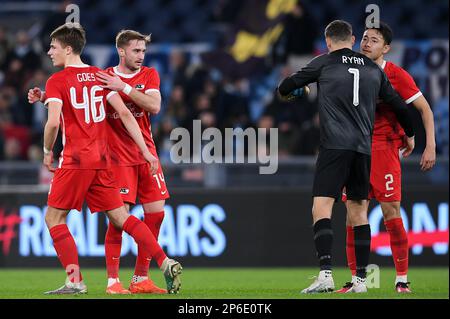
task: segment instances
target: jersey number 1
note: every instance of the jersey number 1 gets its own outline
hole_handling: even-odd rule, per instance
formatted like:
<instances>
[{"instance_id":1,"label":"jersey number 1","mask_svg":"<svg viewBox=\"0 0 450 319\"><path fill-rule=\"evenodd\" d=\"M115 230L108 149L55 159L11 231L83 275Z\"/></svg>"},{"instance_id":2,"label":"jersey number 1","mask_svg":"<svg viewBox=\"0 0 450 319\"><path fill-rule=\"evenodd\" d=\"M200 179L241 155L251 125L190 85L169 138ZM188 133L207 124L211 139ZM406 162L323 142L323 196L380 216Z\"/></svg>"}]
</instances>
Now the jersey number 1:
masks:
<instances>
[{"instance_id":1,"label":"jersey number 1","mask_svg":"<svg viewBox=\"0 0 450 319\"><path fill-rule=\"evenodd\" d=\"M100 122L105 119L105 110L103 102L103 95L96 96L96 93L104 89L96 85L91 87L89 95L87 86L84 86L82 91L83 95L83 99L81 103L78 104L76 90L74 86L70 88L71 103L75 109L84 109L85 121L88 125L91 120L91 116L94 123ZM98 111L96 106L98 103Z\"/></svg>"},{"instance_id":2,"label":"jersey number 1","mask_svg":"<svg viewBox=\"0 0 450 319\"><path fill-rule=\"evenodd\" d=\"M359 74L359 70L354 68L349 68L348 71L349 73L353 74L354 79L353 80L353 104L354 106L358 106L359 104L359 78L360 78Z\"/></svg>"}]
</instances>

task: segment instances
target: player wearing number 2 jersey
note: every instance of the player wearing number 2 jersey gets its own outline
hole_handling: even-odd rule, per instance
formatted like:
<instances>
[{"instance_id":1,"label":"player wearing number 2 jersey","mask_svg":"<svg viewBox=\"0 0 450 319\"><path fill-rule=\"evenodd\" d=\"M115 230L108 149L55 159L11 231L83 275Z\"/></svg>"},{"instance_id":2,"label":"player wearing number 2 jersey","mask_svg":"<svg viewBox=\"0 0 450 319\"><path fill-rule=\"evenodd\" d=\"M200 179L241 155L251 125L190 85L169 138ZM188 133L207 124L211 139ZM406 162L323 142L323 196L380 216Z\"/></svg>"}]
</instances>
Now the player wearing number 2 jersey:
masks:
<instances>
[{"instance_id":1,"label":"player wearing number 2 jersey","mask_svg":"<svg viewBox=\"0 0 450 319\"><path fill-rule=\"evenodd\" d=\"M108 141L109 127L106 119L105 100L113 107L146 161L154 163L156 159L149 152L136 121L116 92L102 88L96 76L99 69L82 63L80 56L85 44L85 32L79 24L69 23L56 29L51 35L51 45L48 53L55 66L65 68L48 79L46 86L46 99L45 103L48 107L48 118L44 131L44 164L53 172L52 162L53 158L52 149L61 124L64 148L49 191L48 204L45 220L54 244L58 257L66 271L69 280L60 288L46 293L51 294L70 294L87 293L87 288L80 273L76 245L66 223L66 217L71 209L81 210L84 198L92 212L105 211L110 221L114 226L130 234L137 243L142 256L148 259L153 257L164 272L168 292L177 293L180 287L179 275L181 268L179 263L168 258L157 242L153 234L143 222L127 213L120 196L110 166L110 154Z\"/></svg>"},{"instance_id":2,"label":"player wearing number 2 jersey","mask_svg":"<svg viewBox=\"0 0 450 319\"><path fill-rule=\"evenodd\" d=\"M278 89L281 96L289 96L295 90L313 82L318 83L318 101L321 135L320 146L313 187L313 223L314 239L320 266L319 276L311 285L301 292L306 293L324 292L334 290L334 282L332 276L331 250L333 238L331 219L333 204L340 197L342 188L346 186L349 205L349 215L354 223L357 267L358 292L366 292L365 279L370 250L370 228L365 207L368 198L370 165L371 143L376 101L379 96L390 103L406 133L411 151L414 143L412 123L408 116L407 107L392 87L381 69L367 57L352 50L355 38L352 34L351 24L341 20L330 22L325 31L325 38L329 52L314 59L298 72L283 80Z\"/></svg>"},{"instance_id":3,"label":"player wearing number 2 jersey","mask_svg":"<svg viewBox=\"0 0 450 319\"><path fill-rule=\"evenodd\" d=\"M381 101L377 106L375 117L374 132L372 140L372 158L370 178L371 191L370 196L379 202L382 210L386 229L390 237L390 244L397 274L395 281L395 290L400 293L411 292L407 278L408 264L408 238L402 220L400 212L401 190L401 169L399 152L403 145L404 132L386 101ZM392 39L392 31L388 25L381 22L379 28L368 28L365 32L361 41L361 52L381 66L394 88L406 103L413 105L420 112L426 133L426 147L421 160L421 168L425 171L431 169L435 162L435 146L433 114L429 105L416 85L412 77L402 68L384 60L384 54L389 52ZM337 292L345 293L351 291L355 279L356 267L354 244L354 230L351 221L347 218L347 243L346 248L348 265L352 272L352 282L348 282Z\"/></svg>"}]
</instances>

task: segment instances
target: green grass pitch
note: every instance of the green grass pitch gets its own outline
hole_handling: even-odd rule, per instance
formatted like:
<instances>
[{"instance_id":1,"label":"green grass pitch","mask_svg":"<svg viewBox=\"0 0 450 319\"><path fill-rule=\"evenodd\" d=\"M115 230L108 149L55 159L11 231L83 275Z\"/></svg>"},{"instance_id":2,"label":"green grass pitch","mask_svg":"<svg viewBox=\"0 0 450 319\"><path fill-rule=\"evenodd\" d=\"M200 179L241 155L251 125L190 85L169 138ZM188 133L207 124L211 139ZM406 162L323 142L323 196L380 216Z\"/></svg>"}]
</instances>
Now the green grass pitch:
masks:
<instances>
[{"instance_id":1,"label":"green grass pitch","mask_svg":"<svg viewBox=\"0 0 450 319\"><path fill-rule=\"evenodd\" d=\"M105 269L82 269L83 276L88 288L88 294L77 296L45 296L42 292L57 288L63 284L64 278L64 273L62 269L0 269L0 299L14 298L25 299L31 298L60 299L68 298L99 299L107 298L122 299L160 298L173 299L297 299L335 298L342 299L365 298L373 299L418 298L449 299L449 268L411 268L408 277L411 282L412 294L397 294L393 288L395 273L394 268L382 268L380 274L380 288L369 289L368 294L353 294L343 295L332 293L309 295L299 294L300 290L306 287L312 282L310 278L318 273L317 268L189 268L185 266L182 276L182 289L178 295L146 295L110 296L105 294L106 274ZM333 270L336 289L340 288L350 277L349 270L342 268L338 268ZM151 268L151 277L159 286L164 287L164 280L161 272L157 269ZM133 269L127 268L120 271L122 281L126 287L133 273Z\"/></svg>"}]
</instances>

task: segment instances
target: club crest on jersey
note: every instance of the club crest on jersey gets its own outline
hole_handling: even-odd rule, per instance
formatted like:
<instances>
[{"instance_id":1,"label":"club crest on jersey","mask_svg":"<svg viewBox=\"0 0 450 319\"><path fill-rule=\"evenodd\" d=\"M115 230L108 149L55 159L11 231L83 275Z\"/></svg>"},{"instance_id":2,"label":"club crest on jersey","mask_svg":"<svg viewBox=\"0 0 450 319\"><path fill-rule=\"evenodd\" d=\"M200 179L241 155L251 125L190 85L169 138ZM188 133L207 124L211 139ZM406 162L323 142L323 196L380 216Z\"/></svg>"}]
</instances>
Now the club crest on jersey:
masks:
<instances>
[{"instance_id":1,"label":"club crest on jersey","mask_svg":"<svg viewBox=\"0 0 450 319\"><path fill-rule=\"evenodd\" d=\"M129 193L129 189L125 188L121 188L119 192L121 194L128 194Z\"/></svg>"},{"instance_id":2,"label":"club crest on jersey","mask_svg":"<svg viewBox=\"0 0 450 319\"><path fill-rule=\"evenodd\" d=\"M140 90L144 89L144 84L137 84L135 87L135 89Z\"/></svg>"}]
</instances>

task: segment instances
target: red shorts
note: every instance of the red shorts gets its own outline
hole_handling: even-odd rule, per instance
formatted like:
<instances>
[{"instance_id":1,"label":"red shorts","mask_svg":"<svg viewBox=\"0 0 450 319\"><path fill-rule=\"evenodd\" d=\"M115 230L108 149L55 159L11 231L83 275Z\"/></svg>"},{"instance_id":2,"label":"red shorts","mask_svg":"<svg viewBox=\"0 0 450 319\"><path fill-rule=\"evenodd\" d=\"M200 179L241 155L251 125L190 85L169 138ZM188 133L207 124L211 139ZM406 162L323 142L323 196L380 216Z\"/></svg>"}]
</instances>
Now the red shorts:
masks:
<instances>
[{"instance_id":1,"label":"red shorts","mask_svg":"<svg viewBox=\"0 0 450 319\"><path fill-rule=\"evenodd\" d=\"M374 198L379 202L388 202L401 201L401 167L399 153L399 148L393 145L394 146L379 150L372 150L372 155L370 181L371 187L369 195L369 198Z\"/></svg>"},{"instance_id":2,"label":"red shorts","mask_svg":"<svg viewBox=\"0 0 450 319\"><path fill-rule=\"evenodd\" d=\"M123 201L132 204L136 204L136 198L138 197L141 204L149 203L161 200L165 200L170 198L166 185L161 165L159 164L157 173L152 175L150 172L150 164L147 163L133 166L117 166L113 168L116 180L120 189L120 193Z\"/></svg>"},{"instance_id":3,"label":"red shorts","mask_svg":"<svg viewBox=\"0 0 450 319\"><path fill-rule=\"evenodd\" d=\"M61 168L56 170L50 186L48 197L48 206L60 209L74 209L81 211L84 200L86 199L87 204L92 213L110 210L123 206L123 202L118 192L118 188L112 171L108 169L101 170L79 169L67 169Z\"/></svg>"}]
</instances>

